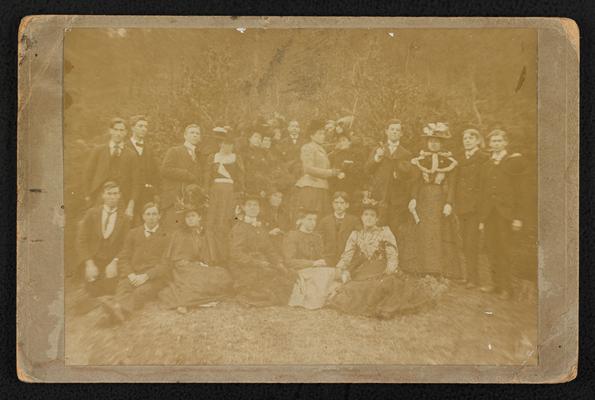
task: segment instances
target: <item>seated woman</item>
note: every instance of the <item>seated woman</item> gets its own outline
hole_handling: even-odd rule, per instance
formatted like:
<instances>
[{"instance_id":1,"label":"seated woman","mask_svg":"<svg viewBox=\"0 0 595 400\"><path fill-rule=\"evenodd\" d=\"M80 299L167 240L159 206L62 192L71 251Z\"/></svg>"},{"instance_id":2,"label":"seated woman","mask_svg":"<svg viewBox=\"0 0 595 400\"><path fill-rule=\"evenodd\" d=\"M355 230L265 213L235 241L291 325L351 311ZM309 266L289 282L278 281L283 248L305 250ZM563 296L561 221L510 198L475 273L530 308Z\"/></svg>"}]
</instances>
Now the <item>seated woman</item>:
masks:
<instances>
[{"instance_id":1,"label":"seated woman","mask_svg":"<svg viewBox=\"0 0 595 400\"><path fill-rule=\"evenodd\" d=\"M167 287L159 293L159 298L167 308L175 308L181 313L187 313L187 307L210 305L231 294L233 281L226 268L208 265L209 258L206 239L202 231L201 216L198 209L193 206L186 206L184 210L184 223L177 231L173 233L169 244L164 256L164 262L171 271L171 279Z\"/></svg>"},{"instance_id":2,"label":"seated woman","mask_svg":"<svg viewBox=\"0 0 595 400\"><path fill-rule=\"evenodd\" d=\"M261 306L286 305L294 283L296 274L284 266L280 255L270 238L269 231L261 221L261 199L258 195L250 194L245 197L242 207L243 217L237 221L231 231L230 240L230 259L229 268L234 280L234 288L237 300L241 303L252 306Z\"/></svg>"},{"instance_id":3,"label":"seated woman","mask_svg":"<svg viewBox=\"0 0 595 400\"><path fill-rule=\"evenodd\" d=\"M317 213L313 211L299 211L297 217L298 230L289 232L283 242L283 253L285 264L288 268L297 271L298 276L289 300L289 306L299 306L309 309L317 309L323 307L328 297L338 285L335 279L336 269L327 265L323 253L324 248L321 235L314 231L317 220Z\"/></svg>"},{"instance_id":4,"label":"seated woman","mask_svg":"<svg viewBox=\"0 0 595 400\"><path fill-rule=\"evenodd\" d=\"M398 251L396 239L388 227L377 227L378 211L374 206L367 204L362 207L362 218L363 229L353 231L349 237L344 251L337 265L343 284L329 300L328 306L344 313L381 318L390 318L398 314L412 313L431 303L436 293L430 293L429 287L424 286L420 280L403 274L398 269Z\"/></svg>"}]
</instances>

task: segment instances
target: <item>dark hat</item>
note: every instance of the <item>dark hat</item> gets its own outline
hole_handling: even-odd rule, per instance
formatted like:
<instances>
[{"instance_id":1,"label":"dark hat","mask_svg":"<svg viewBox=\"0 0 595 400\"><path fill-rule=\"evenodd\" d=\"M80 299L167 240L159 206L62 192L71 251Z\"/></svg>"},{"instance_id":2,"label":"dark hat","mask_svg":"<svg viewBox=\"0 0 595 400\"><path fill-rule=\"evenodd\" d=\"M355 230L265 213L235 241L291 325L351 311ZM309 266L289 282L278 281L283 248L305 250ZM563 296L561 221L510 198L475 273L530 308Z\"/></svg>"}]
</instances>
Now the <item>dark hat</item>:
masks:
<instances>
[{"instance_id":1,"label":"dark hat","mask_svg":"<svg viewBox=\"0 0 595 400\"><path fill-rule=\"evenodd\" d=\"M223 143L233 144L234 143L234 139L227 128L218 126L218 127L213 128L212 132L215 139Z\"/></svg>"},{"instance_id":2,"label":"dark hat","mask_svg":"<svg viewBox=\"0 0 595 400\"><path fill-rule=\"evenodd\" d=\"M437 122L435 123L430 123L426 125L423 129L422 137L431 138L448 139L452 138L449 130L448 123Z\"/></svg>"},{"instance_id":3,"label":"dark hat","mask_svg":"<svg viewBox=\"0 0 595 400\"><path fill-rule=\"evenodd\" d=\"M319 215L319 213L317 210L301 207L297 210L296 215L296 222L297 222L306 216L312 214Z\"/></svg>"},{"instance_id":4,"label":"dark hat","mask_svg":"<svg viewBox=\"0 0 595 400\"><path fill-rule=\"evenodd\" d=\"M244 204L248 201L254 200L255 201L259 201L257 202L261 203L263 199L260 194L249 192L251 193L246 193L243 197L242 204Z\"/></svg>"},{"instance_id":5,"label":"dark hat","mask_svg":"<svg viewBox=\"0 0 595 400\"><path fill-rule=\"evenodd\" d=\"M182 214L186 214L190 212L195 212L202 216L204 209L203 207L199 207L195 205L191 204L187 204L181 203L180 205L176 207L176 212Z\"/></svg>"},{"instance_id":6,"label":"dark hat","mask_svg":"<svg viewBox=\"0 0 595 400\"><path fill-rule=\"evenodd\" d=\"M315 134L317 131L326 129L325 128L326 123L324 120L320 119L313 119L315 120L311 120L308 126L308 134L311 135Z\"/></svg>"},{"instance_id":7,"label":"dark hat","mask_svg":"<svg viewBox=\"0 0 595 400\"><path fill-rule=\"evenodd\" d=\"M362 202L361 205L360 209L362 213L366 210L372 210L376 212L378 215L379 211L378 205L370 202Z\"/></svg>"}]
</instances>

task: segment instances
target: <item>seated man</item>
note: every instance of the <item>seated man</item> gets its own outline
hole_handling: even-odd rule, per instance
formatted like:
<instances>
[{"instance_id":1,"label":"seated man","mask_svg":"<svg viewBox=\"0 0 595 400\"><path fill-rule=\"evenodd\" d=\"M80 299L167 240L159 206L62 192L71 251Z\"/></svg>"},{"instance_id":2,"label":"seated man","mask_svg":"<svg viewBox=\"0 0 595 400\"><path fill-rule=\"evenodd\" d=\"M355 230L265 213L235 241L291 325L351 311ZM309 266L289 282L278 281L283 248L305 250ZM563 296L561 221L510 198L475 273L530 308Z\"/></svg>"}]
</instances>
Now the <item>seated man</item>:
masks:
<instances>
[{"instance_id":1,"label":"seated man","mask_svg":"<svg viewBox=\"0 0 595 400\"><path fill-rule=\"evenodd\" d=\"M335 266L344 250L349 236L353 231L361 228L361 224L358 218L346 213L350 206L348 195L344 192L336 192L333 196L332 206L335 213L326 216L321 219L317 227L318 232L321 234L324 245L324 257L328 266Z\"/></svg>"},{"instance_id":2,"label":"seated man","mask_svg":"<svg viewBox=\"0 0 595 400\"><path fill-rule=\"evenodd\" d=\"M123 248L119 255L119 263L120 275L124 278L120 280L114 301L108 301L103 304L114 319L114 322L122 322L129 314L143 307L145 303L156 297L157 293L165 286L167 275L164 267L161 261L168 243L169 235L160 226L160 211L155 203L148 203L144 206L142 216L144 224L129 231L126 237Z\"/></svg>"},{"instance_id":3,"label":"seated man","mask_svg":"<svg viewBox=\"0 0 595 400\"><path fill-rule=\"evenodd\" d=\"M235 287L239 301L256 306L279 305L286 305L292 288L295 275L288 271L283 264L280 256L275 249L269 236L269 231L260 220L260 198L256 196L247 196L242 204L244 218L237 222L231 230L231 243L229 269L235 281Z\"/></svg>"},{"instance_id":4,"label":"seated man","mask_svg":"<svg viewBox=\"0 0 595 400\"><path fill-rule=\"evenodd\" d=\"M121 194L119 184L109 180L102 186L102 205L89 209L79 224L79 228L76 243L80 261L85 264L85 272L86 290L91 297L96 297L114 294L117 288L118 262L117 256L121 249L129 226L129 220L118 207Z\"/></svg>"},{"instance_id":5,"label":"seated man","mask_svg":"<svg viewBox=\"0 0 595 400\"><path fill-rule=\"evenodd\" d=\"M336 272L334 267L329 266L323 258L323 243L321 235L315 231L317 216L316 211L299 210L296 223L299 229L288 233L283 242L283 254L286 265L298 274L289 302L289 306L299 306L310 309L315 309L323 307L328 297L339 284L335 281Z\"/></svg>"}]
</instances>

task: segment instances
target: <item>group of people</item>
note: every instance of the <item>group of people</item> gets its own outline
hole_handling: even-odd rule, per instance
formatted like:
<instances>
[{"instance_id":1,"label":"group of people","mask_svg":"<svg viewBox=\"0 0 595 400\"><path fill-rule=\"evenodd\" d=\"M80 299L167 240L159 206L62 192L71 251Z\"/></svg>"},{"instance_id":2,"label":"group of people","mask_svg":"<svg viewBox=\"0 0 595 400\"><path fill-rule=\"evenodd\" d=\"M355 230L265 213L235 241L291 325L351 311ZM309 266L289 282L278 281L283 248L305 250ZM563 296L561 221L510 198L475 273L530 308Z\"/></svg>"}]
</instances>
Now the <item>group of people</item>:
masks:
<instances>
[{"instance_id":1,"label":"group of people","mask_svg":"<svg viewBox=\"0 0 595 400\"><path fill-rule=\"evenodd\" d=\"M254 306L287 305L315 309L327 306L346 313L384 318L418 310L434 301L436 295L420 282L425 275L457 281L471 290L475 288L509 299L512 291L511 266L512 231L522 230L522 178L527 165L522 155L507 151L509 140L505 130L493 130L485 137L476 129L464 129L459 153L447 151L444 144L452 139L447 122L428 123L421 134L426 146L414 155L401 145L402 125L396 118L385 123L382 141L368 149L349 128L350 122L313 120L304 134L298 121L275 119L255 124L237 136L229 126L218 126L206 133L198 123L184 127L183 144L169 148L160 161L147 135L150 121L144 116L133 116L128 122L116 117L109 125L109 142L94 149L88 158L83 177L85 197L89 207L79 224L76 245L88 295L104 307L109 324L123 322L147 302L158 299L164 306L185 314L189 308L213 306L226 297ZM489 285L479 285L479 236L484 236L492 277ZM456 237L462 242L462 258L458 249Z\"/></svg>"}]
</instances>

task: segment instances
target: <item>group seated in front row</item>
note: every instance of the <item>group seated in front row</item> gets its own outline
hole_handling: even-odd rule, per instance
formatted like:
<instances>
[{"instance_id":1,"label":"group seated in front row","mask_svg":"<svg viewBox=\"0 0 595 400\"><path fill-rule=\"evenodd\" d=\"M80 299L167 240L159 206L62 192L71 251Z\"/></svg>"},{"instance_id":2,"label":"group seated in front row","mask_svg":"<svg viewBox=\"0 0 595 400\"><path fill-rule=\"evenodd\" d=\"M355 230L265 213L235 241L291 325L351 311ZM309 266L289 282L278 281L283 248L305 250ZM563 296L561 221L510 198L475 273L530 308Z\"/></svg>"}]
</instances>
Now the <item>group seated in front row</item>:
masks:
<instances>
[{"instance_id":1,"label":"group seated in front row","mask_svg":"<svg viewBox=\"0 0 595 400\"><path fill-rule=\"evenodd\" d=\"M213 306L222 299L234 297L240 302L252 306L287 305L315 309L327 306L345 313L388 318L400 313L413 312L431 301L431 296L415 278L403 275L398 270L398 253L396 239L387 227L377 227L378 217L376 208L364 205L360 224L344 215L348 204L346 194L337 194L333 203L335 214L323 220L322 232L317 229L317 211L302 210L297 214L296 229L285 234L281 251L274 246L267 228L260 222L261 200L258 196L247 196L242 203L243 217L235 223L230 236L230 261L227 268L215 265L211 261L202 224L201 209L189 204L179 211L182 223L171 235L160 229L159 222L161 215L158 206L152 202L145 205L142 216L145 224L129 231L119 254L101 265L115 265L115 276L95 276L95 280L89 280L88 287L100 279L110 281L110 290L97 293L97 289L92 289L91 294L100 296L109 320L115 323L122 322L143 307L147 301L158 299L163 307L185 313L192 307ZM335 236L340 234L342 224L356 227L349 234L336 266L329 262L334 256L320 232L329 237L329 227L333 227ZM117 199L117 186L107 185L104 194L104 208L89 213L106 226L115 226L116 221L108 211L112 198ZM109 237L102 237L98 248L108 249ZM92 230L90 215L84 222L85 232ZM334 237L334 241L342 242L341 237ZM101 253L98 260L105 258Z\"/></svg>"}]
</instances>

